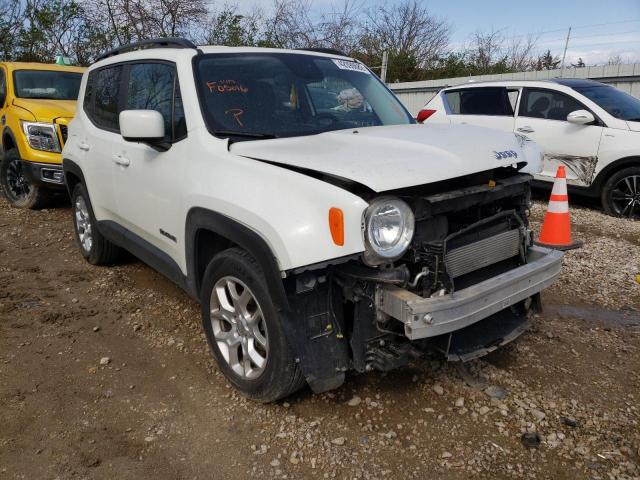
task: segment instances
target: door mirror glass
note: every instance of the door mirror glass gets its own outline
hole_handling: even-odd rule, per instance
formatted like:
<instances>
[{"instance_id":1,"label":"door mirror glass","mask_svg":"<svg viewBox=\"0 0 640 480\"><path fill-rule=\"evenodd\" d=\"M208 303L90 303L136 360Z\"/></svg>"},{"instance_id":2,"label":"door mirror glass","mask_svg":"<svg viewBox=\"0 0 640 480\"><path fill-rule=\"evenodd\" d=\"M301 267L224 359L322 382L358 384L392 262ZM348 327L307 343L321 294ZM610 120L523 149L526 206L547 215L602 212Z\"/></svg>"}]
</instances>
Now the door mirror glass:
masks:
<instances>
[{"instance_id":1,"label":"door mirror glass","mask_svg":"<svg viewBox=\"0 0 640 480\"><path fill-rule=\"evenodd\" d=\"M567 121L574 124L582 125L586 125L595 122L595 118L592 113L586 110L575 110L567 115Z\"/></svg>"},{"instance_id":2,"label":"door mirror glass","mask_svg":"<svg viewBox=\"0 0 640 480\"><path fill-rule=\"evenodd\" d=\"M168 149L170 145L165 139L165 124L164 119L161 113L155 110L124 110L119 114L120 132L125 141L138 142L147 144L155 149L163 151Z\"/></svg>"}]
</instances>

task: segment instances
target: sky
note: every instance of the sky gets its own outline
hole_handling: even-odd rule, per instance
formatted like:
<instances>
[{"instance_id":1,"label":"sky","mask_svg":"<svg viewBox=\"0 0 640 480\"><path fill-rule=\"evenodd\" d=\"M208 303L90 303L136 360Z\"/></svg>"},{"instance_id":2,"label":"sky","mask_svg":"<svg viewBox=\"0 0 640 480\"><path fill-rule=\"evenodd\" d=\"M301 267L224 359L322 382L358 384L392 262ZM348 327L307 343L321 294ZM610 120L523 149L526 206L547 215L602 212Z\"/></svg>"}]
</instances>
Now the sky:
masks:
<instances>
[{"instance_id":1,"label":"sky","mask_svg":"<svg viewBox=\"0 0 640 480\"><path fill-rule=\"evenodd\" d=\"M640 0L540 0L522 1L484 0L480 1L446 0L439 2L425 2L435 13L449 20L453 28L452 43L463 44L475 30L502 30L504 37L516 37L530 34L539 35L537 48L543 50L550 49L554 54L561 55L569 27L572 27L567 53L567 61L575 63L580 56L587 64L603 64L612 56L618 55L626 62L640 62Z\"/></svg>"},{"instance_id":2,"label":"sky","mask_svg":"<svg viewBox=\"0 0 640 480\"><path fill-rule=\"evenodd\" d=\"M530 34L539 35L537 49L542 52L549 48L553 54L561 56L568 29L573 26L567 53L567 63L577 63L579 56L588 65L606 63L610 57L619 55L625 63L640 62L640 0L465 0L448 0L432 1L424 0L423 4L435 15L448 21L452 28L451 47L455 48L463 45L475 31L500 30L505 38L524 36ZM341 0L309 0L315 13L332 10L332 6L341 5ZM255 0L254 4L266 9L272 4L272 0ZM380 4L380 0L369 1L361 0L366 7L373 7ZM382 0L387 5L394 0Z\"/></svg>"}]
</instances>

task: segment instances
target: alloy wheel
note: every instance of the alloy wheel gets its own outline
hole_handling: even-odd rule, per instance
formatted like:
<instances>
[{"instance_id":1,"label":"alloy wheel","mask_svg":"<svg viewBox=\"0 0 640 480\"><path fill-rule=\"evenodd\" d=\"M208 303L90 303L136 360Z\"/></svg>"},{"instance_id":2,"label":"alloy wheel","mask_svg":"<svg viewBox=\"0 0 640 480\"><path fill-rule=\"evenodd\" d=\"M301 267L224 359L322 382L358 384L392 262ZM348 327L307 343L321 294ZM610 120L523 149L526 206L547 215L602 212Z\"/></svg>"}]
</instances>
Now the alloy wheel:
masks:
<instances>
[{"instance_id":1,"label":"alloy wheel","mask_svg":"<svg viewBox=\"0 0 640 480\"><path fill-rule=\"evenodd\" d=\"M215 340L218 348L222 356L231 369L242 379L249 380L256 379L263 373L266 366L269 349L267 328L263 313L252 291L240 280L232 276L226 276L219 279L215 284L212 291L210 301L210 319Z\"/></svg>"},{"instance_id":2,"label":"alloy wheel","mask_svg":"<svg viewBox=\"0 0 640 480\"><path fill-rule=\"evenodd\" d=\"M86 202L82 196L78 196L75 201L74 210L76 226L79 241L81 246L86 253L90 253L93 243L92 228L91 221Z\"/></svg>"},{"instance_id":3,"label":"alloy wheel","mask_svg":"<svg viewBox=\"0 0 640 480\"><path fill-rule=\"evenodd\" d=\"M634 219L640 218L640 175L630 175L618 181L611 192L611 202L614 210L618 215Z\"/></svg>"},{"instance_id":4,"label":"alloy wheel","mask_svg":"<svg viewBox=\"0 0 640 480\"><path fill-rule=\"evenodd\" d=\"M31 185L28 179L25 177L21 161L18 159L8 159L6 178L7 186L9 193L14 200L19 201L23 200L28 197L31 191Z\"/></svg>"}]
</instances>

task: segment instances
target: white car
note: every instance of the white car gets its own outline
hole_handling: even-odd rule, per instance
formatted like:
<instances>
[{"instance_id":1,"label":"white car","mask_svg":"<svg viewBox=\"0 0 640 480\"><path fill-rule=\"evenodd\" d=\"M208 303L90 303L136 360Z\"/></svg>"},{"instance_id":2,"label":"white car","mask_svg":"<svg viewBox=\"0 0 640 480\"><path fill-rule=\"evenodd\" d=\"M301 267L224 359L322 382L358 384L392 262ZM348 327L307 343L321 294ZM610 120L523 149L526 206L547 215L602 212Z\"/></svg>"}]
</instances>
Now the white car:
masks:
<instances>
[{"instance_id":1,"label":"white car","mask_svg":"<svg viewBox=\"0 0 640 480\"><path fill-rule=\"evenodd\" d=\"M444 123L478 125L521 134L536 141L545 153L543 171L535 175L536 181L553 182L558 165L565 165L570 188L575 192L600 198L604 209L608 214L640 219L640 100L614 87L590 80L568 79L555 79L543 81L511 81L472 83L444 89L428 102L418 115L418 121L428 124Z\"/></svg>"},{"instance_id":2,"label":"white car","mask_svg":"<svg viewBox=\"0 0 640 480\"><path fill-rule=\"evenodd\" d=\"M393 369L429 352L440 351L452 359L463 360L482 355L516 338L528 325L527 313L539 303L539 293L559 275L562 253L532 245L527 216L531 176L518 171L530 161L540 161L541 150L517 136L474 127L440 125L425 133L382 82L362 64L337 52L196 46L183 39L162 39L124 47L102 56L82 77L78 113L71 124L62 157L65 178L72 200L75 232L82 255L92 264L112 264L123 247L171 279L201 303L203 327L221 371L244 395L259 401L274 401L308 383L316 393L341 386L347 370Z\"/></svg>"}]
</instances>

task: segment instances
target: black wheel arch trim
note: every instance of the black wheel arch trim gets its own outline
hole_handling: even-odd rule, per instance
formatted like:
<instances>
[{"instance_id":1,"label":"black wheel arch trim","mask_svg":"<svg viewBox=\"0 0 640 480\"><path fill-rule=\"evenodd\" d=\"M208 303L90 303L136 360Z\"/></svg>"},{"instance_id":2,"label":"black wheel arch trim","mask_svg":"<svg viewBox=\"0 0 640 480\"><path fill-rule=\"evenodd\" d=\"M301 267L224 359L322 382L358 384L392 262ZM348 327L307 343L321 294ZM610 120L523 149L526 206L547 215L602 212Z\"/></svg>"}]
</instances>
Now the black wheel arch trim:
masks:
<instances>
[{"instance_id":1,"label":"black wheel arch trim","mask_svg":"<svg viewBox=\"0 0 640 480\"><path fill-rule=\"evenodd\" d=\"M4 144L4 140L5 136L9 136L11 139L21 158L22 158L22 155L17 141L15 135L9 126L5 126L2 132L2 136L0 140L1 141L3 153L7 150Z\"/></svg>"},{"instance_id":2,"label":"black wheel arch trim","mask_svg":"<svg viewBox=\"0 0 640 480\"><path fill-rule=\"evenodd\" d=\"M87 187L82 170L81 169L78 164L71 160L63 157L62 164L64 174L65 184L70 198L72 194L73 185L68 180L69 174L73 174Z\"/></svg>"},{"instance_id":3,"label":"black wheel arch trim","mask_svg":"<svg viewBox=\"0 0 640 480\"><path fill-rule=\"evenodd\" d=\"M199 258L196 248L198 234L202 231L208 231L218 235L235 244L249 253L255 258L265 275L269 293L277 309L282 312L289 312L289 307L281 274L276 257L267 243L261 236L246 226L220 213L200 207L195 207L188 211L185 229L185 235L188 288L191 294L196 293L199 299L202 285L198 273Z\"/></svg>"},{"instance_id":4,"label":"black wheel arch trim","mask_svg":"<svg viewBox=\"0 0 640 480\"><path fill-rule=\"evenodd\" d=\"M187 280L189 290L200 292L201 286L198 277L198 261L196 248L198 231L207 230L225 238L252 255L260 266L265 276L268 293L282 321L289 348L298 362L305 378L316 393L336 388L345 381L344 371L349 365L348 345L344 339L336 334L337 329L330 334L323 334L315 338L311 335L313 319L317 317L318 309L327 303L327 294L314 291L305 296L298 295L295 286L295 273L283 279L276 257L265 240L251 229L222 214L202 208L193 208L188 212L186 226Z\"/></svg>"},{"instance_id":5,"label":"black wheel arch trim","mask_svg":"<svg viewBox=\"0 0 640 480\"><path fill-rule=\"evenodd\" d=\"M608 164L598 173L591 185L590 189L593 189L595 195L599 196L601 193L602 187L611 176L618 171L625 168L635 166L640 166L640 155L638 156L631 156L622 158Z\"/></svg>"}]
</instances>

